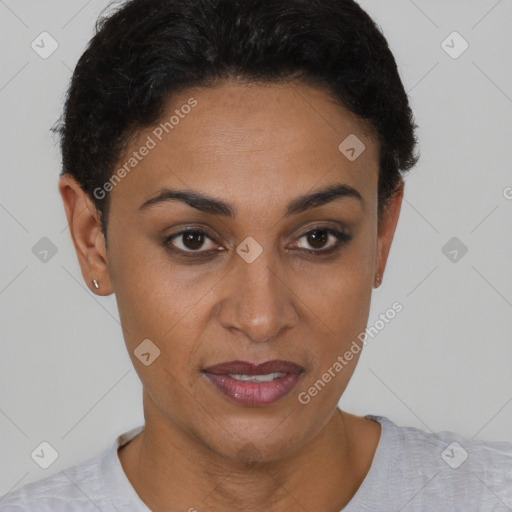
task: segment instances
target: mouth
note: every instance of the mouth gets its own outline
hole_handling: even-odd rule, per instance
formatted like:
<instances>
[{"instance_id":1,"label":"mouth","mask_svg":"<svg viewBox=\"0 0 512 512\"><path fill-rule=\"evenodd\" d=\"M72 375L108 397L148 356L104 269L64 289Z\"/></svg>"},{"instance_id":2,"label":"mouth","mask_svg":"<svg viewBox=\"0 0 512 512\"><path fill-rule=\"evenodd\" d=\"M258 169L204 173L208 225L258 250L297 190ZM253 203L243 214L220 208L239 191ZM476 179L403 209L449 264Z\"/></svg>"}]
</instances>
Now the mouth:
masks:
<instances>
[{"instance_id":1,"label":"mouth","mask_svg":"<svg viewBox=\"0 0 512 512\"><path fill-rule=\"evenodd\" d=\"M288 394L294 388L305 369L297 364L283 360L273 360L257 365L243 361L233 361L222 363L203 369L202 372L213 385L215 389L238 404L251 407L259 407L269 405L276 402Z\"/></svg>"}]
</instances>

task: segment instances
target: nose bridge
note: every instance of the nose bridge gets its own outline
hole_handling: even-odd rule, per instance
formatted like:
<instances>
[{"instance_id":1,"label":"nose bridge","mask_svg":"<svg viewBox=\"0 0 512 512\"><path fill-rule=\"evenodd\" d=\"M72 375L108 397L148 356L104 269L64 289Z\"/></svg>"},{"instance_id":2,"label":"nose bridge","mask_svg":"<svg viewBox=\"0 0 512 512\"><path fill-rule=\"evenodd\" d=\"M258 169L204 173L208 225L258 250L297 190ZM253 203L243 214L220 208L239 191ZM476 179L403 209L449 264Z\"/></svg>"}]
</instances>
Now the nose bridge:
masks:
<instances>
[{"instance_id":1,"label":"nose bridge","mask_svg":"<svg viewBox=\"0 0 512 512\"><path fill-rule=\"evenodd\" d=\"M233 285L221 316L223 324L226 328L235 328L242 331L254 341L263 341L271 339L279 334L284 328L293 326L297 318L290 292L283 282L283 278L279 276L279 269L270 251L263 251L257 258L252 261L244 259L244 255L238 256L233 270L232 281Z\"/></svg>"}]
</instances>

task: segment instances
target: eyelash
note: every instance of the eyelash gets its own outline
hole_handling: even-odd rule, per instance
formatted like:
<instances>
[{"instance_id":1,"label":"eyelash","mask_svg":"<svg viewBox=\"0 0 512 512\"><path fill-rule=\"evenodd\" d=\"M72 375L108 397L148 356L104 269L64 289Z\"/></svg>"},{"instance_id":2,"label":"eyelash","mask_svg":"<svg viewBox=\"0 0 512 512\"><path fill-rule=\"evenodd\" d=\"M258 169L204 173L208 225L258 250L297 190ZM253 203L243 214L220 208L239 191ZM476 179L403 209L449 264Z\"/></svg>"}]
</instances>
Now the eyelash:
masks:
<instances>
[{"instance_id":1,"label":"eyelash","mask_svg":"<svg viewBox=\"0 0 512 512\"><path fill-rule=\"evenodd\" d=\"M342 231L327 227L315 226L298 237L297 241L316 231L324 232L335 237L337 241L333 246L327 249L304 249L300 248L298 249L314 257L324 256L328 256L340 250L341 248L352 240L352 236ZM198 259L205 259L217 252L223 252L216 249L201 251L185 251L177 248L171 244L172 240L188 233L202 234L210 240L216 243L214 239L207 234L203 229L193 228L181 231L165 238L163 242L164 246L174 253L184 258Z\"/></svg>"}]
</instances>

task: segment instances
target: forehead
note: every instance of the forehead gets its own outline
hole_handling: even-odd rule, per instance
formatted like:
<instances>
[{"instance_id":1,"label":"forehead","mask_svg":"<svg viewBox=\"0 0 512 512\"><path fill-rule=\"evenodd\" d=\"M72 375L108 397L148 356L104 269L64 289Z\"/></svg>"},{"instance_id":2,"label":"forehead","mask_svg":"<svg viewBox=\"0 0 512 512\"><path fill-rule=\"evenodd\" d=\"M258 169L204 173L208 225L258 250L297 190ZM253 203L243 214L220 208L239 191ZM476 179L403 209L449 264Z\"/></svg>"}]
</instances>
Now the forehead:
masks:
<instances>
[{"instance_id":1,"label":"forehead","mask_svg":"<svg viewBox=\"0 0 512 512\"><path fill-rule=\"evenodd\" d=\"M124 178L111 190L111 203L132 211L163 187L190 189L210 195L215 195L243 209L250 197L260 204L265 196L276 205L319 185L343 182L358 189L363 196L375 195L378 176L378 144L371 128L363 121L335 102L334 98L325 91L303 84L246 84L226 82L214 88L191 88L172 97L158 122L136 134L115 169L125 168ZM352 149L361 154L354 160Z\"/></svg>"}]
</instances>

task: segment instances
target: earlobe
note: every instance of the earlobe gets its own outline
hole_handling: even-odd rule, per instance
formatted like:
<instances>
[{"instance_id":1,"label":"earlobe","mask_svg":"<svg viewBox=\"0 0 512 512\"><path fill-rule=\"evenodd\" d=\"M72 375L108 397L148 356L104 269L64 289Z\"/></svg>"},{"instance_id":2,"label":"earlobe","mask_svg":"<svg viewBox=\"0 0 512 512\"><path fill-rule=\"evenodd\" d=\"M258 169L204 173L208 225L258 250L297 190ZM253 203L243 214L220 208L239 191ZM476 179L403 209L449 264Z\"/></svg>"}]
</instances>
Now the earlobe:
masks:
<instances>
[{"instance_id":1,"label":"earlobe","mask_svg":"<svg viewBox=\"0 0 512 512\"><path fill-rule=\"evenodd\" d=\"M95 293L101 295L108 295L114 292L111 282L107 264L107 257L103 234L101 230L97 211L93 203L74 178L68 174L64 174L59 181L59 191L63 201L70 232L80 266L83 278L89 288ZM93 281L101 283L101 287L96 287Z\"/></svg>"}]
</instances>

